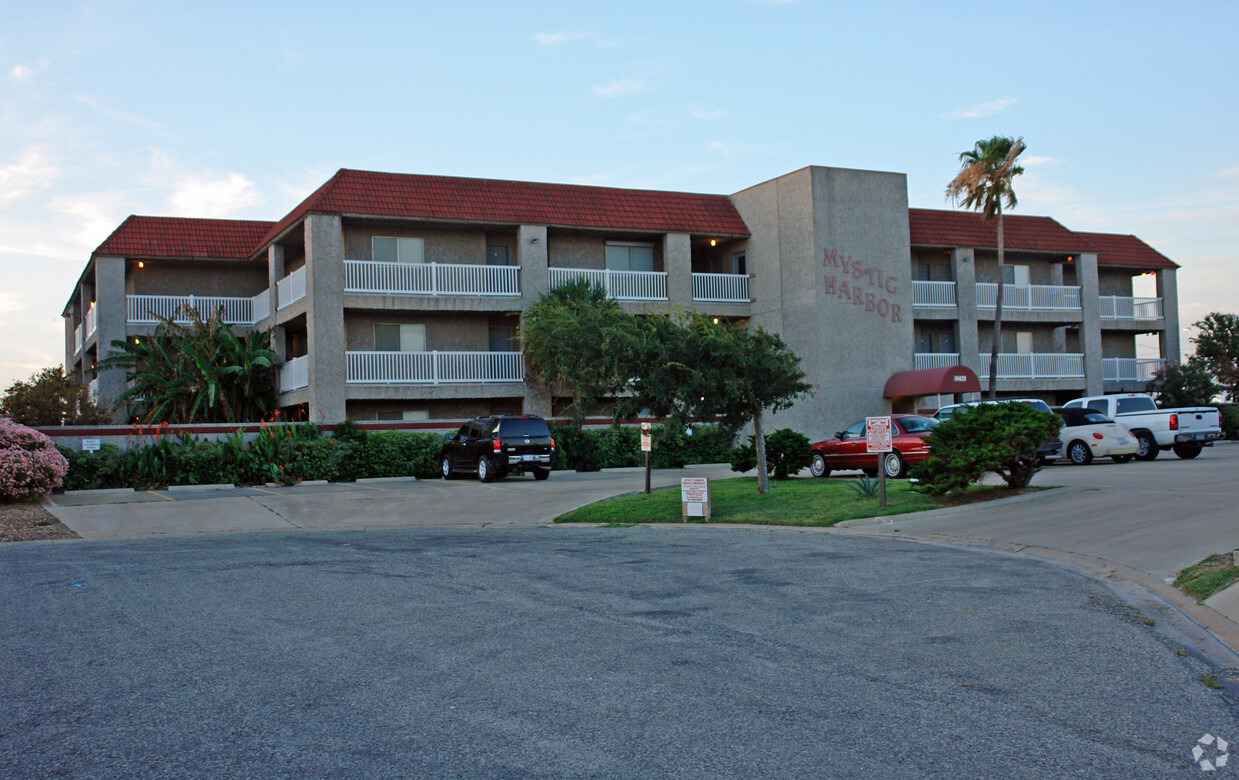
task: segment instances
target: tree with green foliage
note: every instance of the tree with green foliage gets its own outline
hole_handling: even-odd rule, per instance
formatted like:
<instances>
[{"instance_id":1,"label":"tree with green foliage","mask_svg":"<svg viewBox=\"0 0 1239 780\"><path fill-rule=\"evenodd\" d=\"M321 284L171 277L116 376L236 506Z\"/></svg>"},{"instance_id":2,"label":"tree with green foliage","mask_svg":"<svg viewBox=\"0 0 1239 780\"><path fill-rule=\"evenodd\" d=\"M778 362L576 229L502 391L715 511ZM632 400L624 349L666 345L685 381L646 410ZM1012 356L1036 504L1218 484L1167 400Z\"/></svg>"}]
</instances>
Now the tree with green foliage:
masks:
<instances>
[{"instance_id":1,"label":"tree with green foliage","mask_svg":"<svg viewBox=\"0 0 1239 780\"><path fill-rule=\"evenodd\" d=\"M1185 363L1168 363L1156 371L1152 379L1146 386L1146 391L1153 396L1160 407L1176 407L1199 406L1210 404L1220 388L1213 380L1207 364L1197 356L1193 356Z\"/></svg>"},{"instance_id":2,"label":"tree with green foliage","mask_svg":"<svg viewBox=\"0 0 1239 780\"><path fill-rule=\"evenodd\" d=\"M538 298L523 314L520 333L527 374L535 380L553 386L558 385L570 391L574 399L568 411L579 428L586 415L602 400L620 395L627 387L640 338L636 317L626 312L598 286L584 279L574 279L550 290Z\"/></svg>"},{"instance_id":3,"label":"tree with green foliage","mask_svg":"<svg viewBox=\"0 0 1239 780\"><path fill-rule=\"evenodd\" d=\"M1195 345L1195 354L1207 367L1231 401L1239 401L1239 315L1227 313L1213 312L1193 325L1199 332L1191 339Z\"/></svg>"},{"instance_id":4,"label":"tree with green foliage","mask_svg":"<svg viewBox=\"0 0 1239 780\"><path fill-rule=\"evenodd\" d=\"M88 388L65 374L62 365L54 368L46 368L31 376L28 381L17 380L9 386L0 402L0 417L7 417L20 424L35 427L45 427L65 425L95 425L106 424L112 422L110 409L91 398Z\"/></svg>"},{"instance_id":5,"label":"tree with green foliage","mask_svg":"<svg viewBox=\"0 0 1239 780\"><path fill-rule=\"evenodd\" d=\"M1023 167L1016 164L1016 160L1025 148L1022 138L994 137L977 141L974 148L958 155L963 167L946 187L946 199L964 207L979 211L984 222L996 217L997 243L998 282L993 328L991 355L987 398L996 400L996 393L998 352L1000 347L1005 266L1002 208L1012 208L1018 203L1011 185L1014 177L1024 172Z\"/></svg>"},{"instance_id":6,"label":"tree with green foliage","mask_svg":"<svg viewBox=\"0 0 1239 780\"><path fill-rule=\"evenodd\" d=\"M240 337L234 334L217 311L204 320L196 310L186 307L181 314L190 318L187 326L161 317L152 336L112 342L113 348L98 367L105 369L125 368L130 386L117 401L132 403L132 415L142 423L243 422L260 420L276 409L275 371L280 359L270 347L270 331L253 332Z\"/></svg>"},{"instance_id":7,"label":"tree with green foliage","mask_svg":"<svg viewBox=\"0 0 1239 780\"><path fill-rule=\"evenodd\" d=\"M937 495L963 490L991 471L1000 475L1010 488L1025 488L1039 467L1038 446L1058 434L1063 421L1054 413L1036 410L1031 405L1015 402L980 404L957 413L933 428L926 438L930 454L928 459L911 467L909 472L927 492Z\"/></svg>"},{"instance_id":8,"label":"tree with green foliage","mask_svg":"<svg viewBox=\"0 0 1239 780\"><path fill-rule=\"evenodd\" d=\"M779 337L756 326L722 322L697 312L682 312L672 316L654 315L642 319L641 354L630 386L631 394L620 402L620 410L647 408L654 414L676 421L691 419L716 420L735 431L752 423L758 466L758 493L768 494L766 440L762 428L762 416L765 411L775 412L791 407L796 400L812 389L805 381L799 358Z\"/></svg>"}]
</instances>

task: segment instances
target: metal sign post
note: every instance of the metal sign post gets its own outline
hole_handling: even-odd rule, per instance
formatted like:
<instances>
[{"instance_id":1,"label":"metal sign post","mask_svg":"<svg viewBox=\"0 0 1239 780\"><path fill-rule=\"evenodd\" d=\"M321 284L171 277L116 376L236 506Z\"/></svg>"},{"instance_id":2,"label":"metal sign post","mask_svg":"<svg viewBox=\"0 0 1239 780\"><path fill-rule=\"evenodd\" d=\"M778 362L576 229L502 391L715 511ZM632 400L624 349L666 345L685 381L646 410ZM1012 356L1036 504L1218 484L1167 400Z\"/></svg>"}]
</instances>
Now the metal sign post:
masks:
<instances>
[{"instance_id":1,"label":"metal sign post","mask_svg":"<svg viewBox=\"0 0 1239 780\"><path fill-rule=\"evenodd\" d=\"M866 418L867 452L878 453L879 497L879 504L883 509L886 505L885 454L892 449L891 433L892 421L890 416Z\"/></svg>"},{"instance_id":2,"label":"metal sign post","mask_svg":"<svg viewBox=\"0 0 1239 780\"><path fill-rule=\"evenodd\" d=\"M648 495L651 491L651 467L652 433L651 424L647 422L642 422L640 426L640 435L641 449L644 453L645 459L645 482L644 493Z\"/></svg>"}]
</instances>

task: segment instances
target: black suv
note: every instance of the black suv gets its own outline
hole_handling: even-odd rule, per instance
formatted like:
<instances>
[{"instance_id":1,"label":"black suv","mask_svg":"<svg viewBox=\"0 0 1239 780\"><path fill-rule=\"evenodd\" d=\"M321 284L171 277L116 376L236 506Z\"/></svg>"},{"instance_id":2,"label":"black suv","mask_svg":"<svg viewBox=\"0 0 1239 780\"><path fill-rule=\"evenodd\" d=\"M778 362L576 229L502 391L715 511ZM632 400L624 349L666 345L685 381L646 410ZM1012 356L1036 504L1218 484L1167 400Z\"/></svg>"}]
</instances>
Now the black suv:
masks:
<instances>
[{"instance_id":1,"label":"black suv","mask_svg":"<svg viewBox=\"0 0 1239 780\"><path fill-rule=\"evenodd\" d=\"M480 481L488 483L512 473L531 471L536 479L543 480L549 477L552 465L555 444L545 419L534 416L491 416L475 418L464 424L458 432L447 435L441 454L442 477L452 479L457 472L477 472Z\"/></svg>"}]
</instances>

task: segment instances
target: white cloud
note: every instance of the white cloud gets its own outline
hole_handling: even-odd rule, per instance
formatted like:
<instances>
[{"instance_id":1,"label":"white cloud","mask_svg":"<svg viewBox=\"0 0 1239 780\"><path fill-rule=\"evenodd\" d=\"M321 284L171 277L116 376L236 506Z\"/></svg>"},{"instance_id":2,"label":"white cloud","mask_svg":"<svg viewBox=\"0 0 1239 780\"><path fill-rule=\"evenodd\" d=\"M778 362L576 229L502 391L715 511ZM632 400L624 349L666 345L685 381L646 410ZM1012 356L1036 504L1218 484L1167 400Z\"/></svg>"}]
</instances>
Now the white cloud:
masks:
<instances>
[{"instance_id":1,"label":"white cloud","mask_svg":"<svg viewBox=\"0 0 1239 780\"><path fill-rule=\"evenodd\" d=\"M946 116L951 119L977 118L996 114L1018 102L1015 98L1006 97L978 104L968 108L954 111Z\"/></svg>"},{"instance_id":2,"label":"white cloud","mask_svg":"<svg viewBox=\"0 0 1239 780\"><path fill-rule=\"evenodd\" d=\"M15 161L0 166L0 206L25 199L46 188L62 174L42 147L32 146L22 151Z\"/></svg>"},{"instance_id":3,"label":"white cloud","mask_svg":"<svg viewBox=\"0 0 1239 780\"><path fill-rule=\"evenodd\" d=\"M178 180L168 200L174 216L213 218L228 218L247 208L261 203L262 199L254 182L242 174L233 172L217 175L188 174Z\"/></svg>"},{"instance_id":4,"label":"white cloud","mask_svg":"<svg viewBox=\"0 0 1239 780\"><path fill-rule=\"evenodd\" d=\"M557 46L582 37L581 33L558 32L552 33L538 32L532 36L534 41L540 45L549 46Z\"/></svg>"},{"instance_id":5,"label":"white cloud","mask_svg":"<svg viewBox=\"0 0 1239 780\"><path fill-rule=\"evenodd\" d=\"M597 95L604 97L616 97L635 93L644 90L646 86L645 83L639 80L626 78L611 81L605 84L597 85L592 88L592 92Z\"/></svg>"},{"instance_id":6,"label":"white cloud","mask_svg":"<svg viewBox=\"0 0 1239 780\"><path fill-rule=\"evenodd\" d=\"M1044 165L1053 162L1057 162L1056 158L1045 156L1034 156L1020 157L1018 161L1022 165L1026 167Z\"/></svg>"},{"instance_id":7,"label":"white cloud","mask_svg":"<svg viewBox=\"0 0 1239 780\"><path fill-rule=\"evenodd\" d=\"M33 72L31 68L21 64L17 64L10 71L10 77L13 81L22 82L27 82L31 80L33 76Z\"/></svg>"}]
</instances>

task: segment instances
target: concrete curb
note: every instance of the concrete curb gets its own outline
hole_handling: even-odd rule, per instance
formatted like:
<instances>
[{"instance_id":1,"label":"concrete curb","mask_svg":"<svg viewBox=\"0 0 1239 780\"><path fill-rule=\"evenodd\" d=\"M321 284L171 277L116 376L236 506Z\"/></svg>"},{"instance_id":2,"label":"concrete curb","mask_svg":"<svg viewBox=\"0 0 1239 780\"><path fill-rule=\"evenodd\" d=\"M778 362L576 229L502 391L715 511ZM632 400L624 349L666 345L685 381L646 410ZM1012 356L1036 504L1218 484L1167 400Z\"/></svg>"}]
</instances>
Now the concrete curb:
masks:
<instances>
[{"instance_id":1,"label":"concrete curb","mask_svg":"<svg viewBox=\"0 0 1239 780\"><path fill-rule=\"evenodd\" d=\"M61 495L68 497L80 497L85 498L129 494L140 492L132 488L114 488L112 489L97 489L75 490L64 491ZM56 494L51 494L48 496L54 498Z\"/></svg>"},{"instance_id":2,"label":"concrete curb","mask_svg":"<svg viewBox=\"0 0 1239 780\"><path fill-rule=\"evenodd\" d=\"M410 482L417 481L417 478L412 476L404 476L400 477L364 478L355 480L355 484L386 484Z\"/></svg>"},{"instance_id":3,"label":"concrete curb","mask_svg":"<svg viewBox=\"0 0 1239 780\"><path fill-rule=\"evenodd\" d=\"M217 484L191 485L171 485L166 489L170 492L178 492L204 490L221 490L234 489L238 486L230 483L219 483Z\"/></svg>"}]
</instances>

